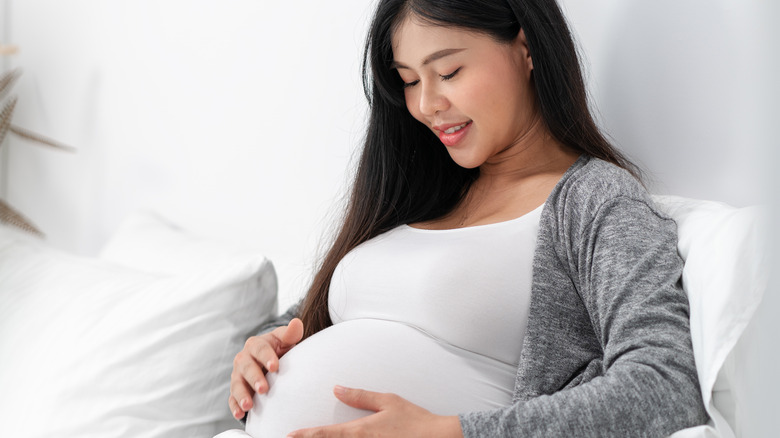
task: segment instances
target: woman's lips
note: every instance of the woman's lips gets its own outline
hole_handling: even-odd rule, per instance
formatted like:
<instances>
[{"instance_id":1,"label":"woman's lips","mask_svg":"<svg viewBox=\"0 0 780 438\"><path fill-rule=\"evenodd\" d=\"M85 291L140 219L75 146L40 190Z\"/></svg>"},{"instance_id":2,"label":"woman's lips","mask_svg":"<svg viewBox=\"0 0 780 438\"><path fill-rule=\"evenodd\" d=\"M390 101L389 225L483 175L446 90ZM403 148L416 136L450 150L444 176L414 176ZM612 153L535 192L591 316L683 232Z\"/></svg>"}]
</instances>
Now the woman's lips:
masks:
<instances>
[{"instance_id":1,"label":"woman's lips","mask_svg":"<svg viewBox=\"0 0 780 438\"><path fill-rule=\"evenodd\" d=\"M439 133L439 137L444 145L450 147L454 146L462 140L468 132L472 123L471 121L465 123L452 125L434 127ZM447 133L448 129L451 133Z\"/></svg>"}]
</instances>

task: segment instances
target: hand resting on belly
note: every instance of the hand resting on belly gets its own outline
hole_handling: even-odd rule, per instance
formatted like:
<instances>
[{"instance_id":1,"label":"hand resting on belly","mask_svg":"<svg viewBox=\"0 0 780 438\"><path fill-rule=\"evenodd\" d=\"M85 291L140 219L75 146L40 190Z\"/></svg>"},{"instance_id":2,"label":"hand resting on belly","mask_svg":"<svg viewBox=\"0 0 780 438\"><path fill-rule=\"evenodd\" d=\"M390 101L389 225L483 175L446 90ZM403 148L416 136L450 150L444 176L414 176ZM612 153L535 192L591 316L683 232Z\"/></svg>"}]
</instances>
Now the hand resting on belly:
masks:
<instances>
[{"instance_id":1,"label":"hand resting on belly","mask_svg":"<svg viewBox=\"0 0 780 438\"><path fill-rule=\"evenodd\" d=\"M301 319L293 318L287 326L279 327L268 333L258 336L254 336L248 339L243 349L236 355L231 376L230 394L228 402L231 411L236 419L243 418L245 414L252 406L252 396L255 392L262 393L269 389L264 373L278 370L279 359L303 338L303 325Z\"/></svg>"},{"instance_id":2,"label":"hand resting on belly","mask_svg":"<svg viewBox=\"0 0 780 438\"><path fill-rule=\"evenodd\" d=\"M332 394L335 385L397 394L405 399L438 415L453 415L464 412L496 408L510 404L516 365L503 363L442 342L415 328L398 322L372 319L357 319L338 323L310 337L285 354L279 361L278 372L267 375L269 389L265 394L255 394L252 408L248 413L246 431L255 438L282 437L297 429L347 422L372 414L372 412L353 408L342 403Z\"/></svg>"}]
</instances>

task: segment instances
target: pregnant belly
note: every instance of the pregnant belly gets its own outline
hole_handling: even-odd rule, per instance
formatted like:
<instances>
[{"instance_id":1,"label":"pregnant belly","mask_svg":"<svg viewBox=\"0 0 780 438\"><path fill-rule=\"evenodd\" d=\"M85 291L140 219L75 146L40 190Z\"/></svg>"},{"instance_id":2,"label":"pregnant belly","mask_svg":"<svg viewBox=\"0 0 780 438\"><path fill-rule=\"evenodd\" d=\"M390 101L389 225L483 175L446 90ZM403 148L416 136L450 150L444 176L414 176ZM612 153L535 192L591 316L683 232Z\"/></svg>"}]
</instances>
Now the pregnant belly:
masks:
<instances>
[{"instance_id":1,"label":"pregnant belly","mask_svg":"<svg viewBox=\"0 0 780 438\"><path fill-rule=\"evenodd\" d=\"M253 409L248 413L246 431L256 438L276 438L298 429L340 423L360 418L372 413L344 405L332 394L333 386L339 385L381 392L392 392L436 414L450 415L510 405L516 367L443 343L412 327L397 322L367 319L359 319L342 322L317 333L294 348L280 359L279 372L267 375L270 388L266 394L255 395Z\"/></svg>"}]
</instances>

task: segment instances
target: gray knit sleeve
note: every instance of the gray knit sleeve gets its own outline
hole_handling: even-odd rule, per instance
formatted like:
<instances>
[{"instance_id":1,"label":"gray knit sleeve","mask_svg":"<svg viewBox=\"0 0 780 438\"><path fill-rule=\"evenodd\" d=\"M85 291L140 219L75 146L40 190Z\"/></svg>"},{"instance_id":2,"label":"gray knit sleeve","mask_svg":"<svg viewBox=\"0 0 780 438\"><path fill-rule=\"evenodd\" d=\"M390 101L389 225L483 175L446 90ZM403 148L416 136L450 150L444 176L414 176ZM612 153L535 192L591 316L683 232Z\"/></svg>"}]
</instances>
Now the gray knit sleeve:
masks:
<instances>
[{"instance_id":1,"label":"gray knit sleeve","mask_svg":"<svg viewBox=\"0 0 780 438\"><path fill-rule=\"evenodd\" d=\"M568 196L568 208L587 212L575 220L561 216L562 230L557 237L559 246L554 252L564 259L572 287L579 295L603 355L587 364L586 377L581 383L564 386L559 390L520 401L507 408L461 415L461 426L466 437L545 437L556 436L589 437L662 437L684 428L704 423L706 419L693 358L689 326L688 302L680 283L682 262L676 251L676 225L671 219L661 216L643 197L615 196L594 205L592 198L579 205L576 196ZM555 350L556 345L546 345L548 349ZM559 352L562 361L568 356ZM561 316L541 315L555 319Z\"/></svg>"}]
</instances>

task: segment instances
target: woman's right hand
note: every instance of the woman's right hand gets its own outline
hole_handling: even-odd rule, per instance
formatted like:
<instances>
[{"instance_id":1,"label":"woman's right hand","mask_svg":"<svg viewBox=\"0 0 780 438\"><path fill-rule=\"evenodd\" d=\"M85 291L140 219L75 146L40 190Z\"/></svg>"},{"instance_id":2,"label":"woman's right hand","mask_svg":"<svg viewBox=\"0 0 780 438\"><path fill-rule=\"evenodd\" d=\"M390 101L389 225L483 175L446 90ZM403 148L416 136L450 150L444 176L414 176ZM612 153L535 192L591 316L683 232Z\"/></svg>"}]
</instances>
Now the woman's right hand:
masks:
<instances>
[{"instance_id":1,"label":"woman's right hand","mask_svg":"<svg viewBox=\"0 0 780 438\"><path fill-rule=\"evenodd\" d=\"M264 394L268 389L268 384L265 377L265 373L278 371L279 359L303 338L303 322L296 317L286 326L276 328L272 332L252 337L247 340L243 349L235 356L230 388L231 393L228 401L230 409L236 419L241 419L251 409L253 404L252 399L255 392Z\"/></svg>"}]
</instances>

